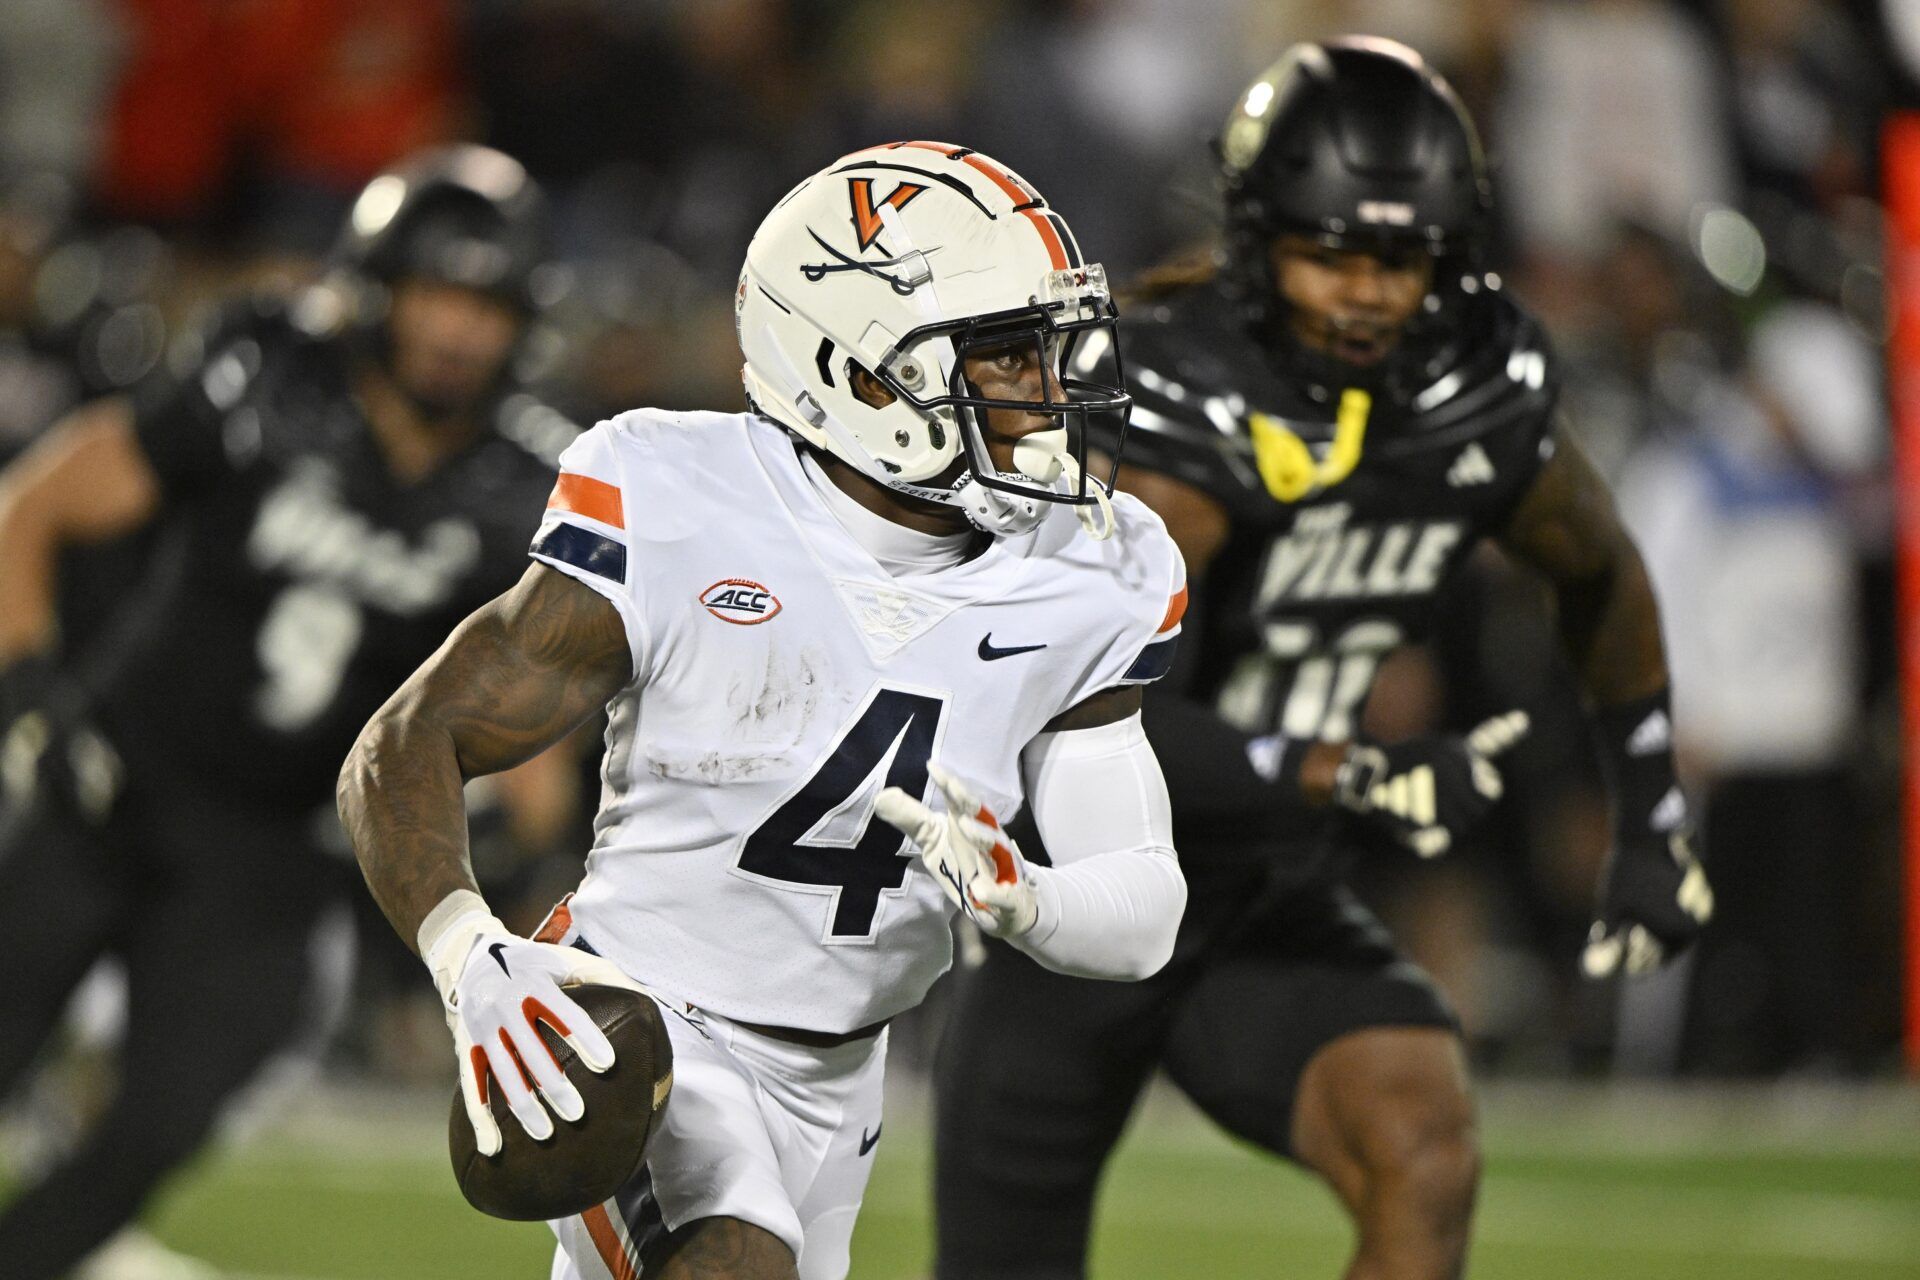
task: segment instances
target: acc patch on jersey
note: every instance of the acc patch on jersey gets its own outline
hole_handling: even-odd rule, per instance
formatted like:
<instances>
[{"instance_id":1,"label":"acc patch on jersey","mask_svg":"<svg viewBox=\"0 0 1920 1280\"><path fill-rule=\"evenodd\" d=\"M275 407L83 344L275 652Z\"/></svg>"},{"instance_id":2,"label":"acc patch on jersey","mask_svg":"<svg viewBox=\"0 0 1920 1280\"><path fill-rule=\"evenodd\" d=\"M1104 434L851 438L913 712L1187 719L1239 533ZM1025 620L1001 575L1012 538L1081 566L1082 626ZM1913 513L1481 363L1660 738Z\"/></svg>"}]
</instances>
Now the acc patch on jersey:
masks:
<instances>
[{"instance_id":1,"label":"acc patch on jersey","mask_svg":"<svg viewBox=\"0 0 1920 1280\"><path fill-rule=\"evenodd\" d=\"M730 578L716 582L699 596L700 603L716 618L738 625L753 625L770 620L782 610L781 602L767 587L751 580Z\"/></svg>"}]
</instances>

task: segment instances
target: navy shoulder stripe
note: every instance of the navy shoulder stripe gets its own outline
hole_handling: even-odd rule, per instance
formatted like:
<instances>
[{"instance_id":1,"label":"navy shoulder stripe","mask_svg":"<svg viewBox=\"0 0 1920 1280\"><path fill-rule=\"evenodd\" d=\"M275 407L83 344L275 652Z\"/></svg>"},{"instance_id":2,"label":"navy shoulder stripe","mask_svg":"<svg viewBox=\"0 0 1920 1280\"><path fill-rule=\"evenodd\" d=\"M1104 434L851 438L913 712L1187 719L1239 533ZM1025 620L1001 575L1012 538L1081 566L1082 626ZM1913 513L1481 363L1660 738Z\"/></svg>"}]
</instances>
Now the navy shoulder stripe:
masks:
<instances>
[{"instance_id":1,"label":"navy shoulder stripe","mask_svg":"<svg viewBox=\"0 0 1920 1280\"><path fill-rule=\"evenodd\" d=\"M1147 683L1157 680L1166 675L1171 668L1177 648L1177 635L1147 645L1122 677L1122 683Z\"/></svg>"},{"instance_id":2,"label":"navy shoulder stripe","mask_svg":"<svg viewBox=\"0 0 1920 1280\"><path fill-rule=\"evenodd\" d=\"M627 549L624 545L606 536L566 523L555 523L535 539L530 551L613 581L624 583L626 574Z\"/></svg>"}]
</instances>

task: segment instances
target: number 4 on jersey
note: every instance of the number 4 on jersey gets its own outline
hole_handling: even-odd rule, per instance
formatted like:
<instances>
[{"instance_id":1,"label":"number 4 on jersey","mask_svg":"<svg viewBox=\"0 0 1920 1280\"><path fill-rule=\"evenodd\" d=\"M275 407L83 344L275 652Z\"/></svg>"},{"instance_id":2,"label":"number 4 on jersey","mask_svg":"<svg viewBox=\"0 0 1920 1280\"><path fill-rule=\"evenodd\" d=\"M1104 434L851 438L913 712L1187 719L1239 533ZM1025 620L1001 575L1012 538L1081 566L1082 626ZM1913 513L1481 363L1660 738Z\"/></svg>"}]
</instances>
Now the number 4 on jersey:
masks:
<instances>
[{"instance_id":1,"label":"number 4 on jersey","mask_svg":"<svg viewBox=\"0 0 1920 1280\"><path fill-rule=\"evenodd\" d=\"M871 937L882 891L901 889L911 868L905 837L884 823L871 820L873 800L884 786L897 786L914 796L923 796L945 702L936 696L881 687L798 791L779 805L746 839L736 867L766 880L838 889L828 939L850 939Z\"/></svg>"}]
</instances>

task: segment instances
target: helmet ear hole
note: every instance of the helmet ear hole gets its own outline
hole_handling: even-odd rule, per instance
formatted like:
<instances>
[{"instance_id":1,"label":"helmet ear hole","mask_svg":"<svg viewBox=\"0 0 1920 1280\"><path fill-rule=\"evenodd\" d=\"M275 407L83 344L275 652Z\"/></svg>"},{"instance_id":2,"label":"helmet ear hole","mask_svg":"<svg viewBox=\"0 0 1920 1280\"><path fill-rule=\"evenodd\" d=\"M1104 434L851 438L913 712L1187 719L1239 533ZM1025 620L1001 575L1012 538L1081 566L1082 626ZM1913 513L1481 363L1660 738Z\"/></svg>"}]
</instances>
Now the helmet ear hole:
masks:
<instances>
[{"instance_id":1,"label":"helmet ear hole","mask_svg":"<svg viewBox=\"0 0 1920 1280\"><path fill-rule=\"evenodd\" d=\"M882 409L893 403L897 398L893 392L882 380L852 359L847 359L845 370L849 388L856 399L875 409Z\"/></svg>"}]
</instances>

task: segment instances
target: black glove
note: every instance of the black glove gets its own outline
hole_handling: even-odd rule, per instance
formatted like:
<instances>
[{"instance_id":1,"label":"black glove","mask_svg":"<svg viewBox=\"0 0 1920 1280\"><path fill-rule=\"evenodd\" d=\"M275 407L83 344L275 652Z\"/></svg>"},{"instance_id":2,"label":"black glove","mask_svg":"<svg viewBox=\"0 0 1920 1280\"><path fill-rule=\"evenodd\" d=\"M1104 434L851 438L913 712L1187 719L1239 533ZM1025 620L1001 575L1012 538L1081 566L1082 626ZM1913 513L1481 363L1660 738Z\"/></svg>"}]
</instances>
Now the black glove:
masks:
<instances>
[{"instance_id":1,"label":"black glove","mask_svg":"<svg viewBox=\"0 0 1920 1280\"><path fill-rule=\"evenodd\" d=\"M52 656L36 655L17 661L0 671L0 811L17 814L52 796L88 822L97 824L105 819L120 788L121 766L118 755L86 717L81 691L61 675Z\"/></svg>"},{"instance_id":2,"label":"black glove","mask_svg":"<svg viewBox=\"0 0 1920 1280\"><path fill-rule=\"evenodd\" d=\"M1441 855L1483 819L1503 793L1503 781L1494 760L1527 733L1530 721L1525 711L1512 711L1485 721L1466 735L1427 735L1389 746L1356 741L1348 750L1336 773L1333 801L1422 858Z\"/></svg>"},{"instance_id":3,"label":"black glove","mask_svg":"<svg viewBox=\"0 0 1920 1280\"><path fill-rule=\"evenodd\" d=\"M1668 694L1663 692L1604 710L1595 718L1601 755L1611 787L1615 819L1613 849L1603 877L1597 914L1581 961L1590 977L1606 977L1622 967L1630 974L1649 972L1693 943L1713 913L1713 893L1695 851L1685 800L1674 774Z\"/></svg>"}]
</instances>

